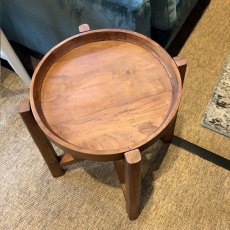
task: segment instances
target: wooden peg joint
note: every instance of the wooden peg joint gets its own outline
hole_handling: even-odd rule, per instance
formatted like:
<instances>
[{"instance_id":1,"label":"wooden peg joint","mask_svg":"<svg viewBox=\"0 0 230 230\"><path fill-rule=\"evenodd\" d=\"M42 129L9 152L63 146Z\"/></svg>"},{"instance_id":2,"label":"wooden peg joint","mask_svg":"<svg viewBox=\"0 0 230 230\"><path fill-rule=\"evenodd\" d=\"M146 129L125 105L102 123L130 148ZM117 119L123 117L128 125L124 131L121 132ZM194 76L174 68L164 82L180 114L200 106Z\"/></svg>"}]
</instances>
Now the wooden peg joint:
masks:
<instances>
[{"instance_id":1,"label":"wooden peg joint","mask_svg":"<svg viewBox=\"0 0 230 230\"><path fill-rule=\"evenodd\" d=\"M80 34L81 33L86 32L90 30L90 28L88 24L83 24L78 27L79 29Z\"/></svg>"}]
</instances>

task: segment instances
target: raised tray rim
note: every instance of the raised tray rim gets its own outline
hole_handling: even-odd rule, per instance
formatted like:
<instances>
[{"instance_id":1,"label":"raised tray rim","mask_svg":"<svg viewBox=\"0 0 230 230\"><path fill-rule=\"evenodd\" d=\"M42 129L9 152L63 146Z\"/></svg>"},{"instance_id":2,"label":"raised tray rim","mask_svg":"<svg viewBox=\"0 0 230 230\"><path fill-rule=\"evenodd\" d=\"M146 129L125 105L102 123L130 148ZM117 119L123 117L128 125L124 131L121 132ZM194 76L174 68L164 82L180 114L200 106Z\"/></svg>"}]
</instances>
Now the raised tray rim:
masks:
<instances>
[{"instance_id":1,"label":"raised tray rim","mask_svg":"<svg viewBox=\"0 0 230 230\"><path fill-rule=\"evenodd\" d=\"M138 148L157 138L165 129L170 123L175 116L177 112L179 105L181 97L182 86L180 74L176 64L167 52L158 44L149 38L143 35L136 32L126 30L116 29L101 29L99 30L93 30L72 36L66 39L55 46L44 56L36 68L32 77L30 88L30 101L32 112L36 121L41 129L49 139L62 149L70 153L77 153L80 157L92 159L101 157L103 159L109 158L110 159L117 159L121 158L123 153L130 150ZM59 48L64 44L78 37L82 37L88 34L95 33L125 33L136 37L145 41L149 43L153 46L160 50L160 52L168 58L172 60L171 64L173 68L176 77L177 87L177 93L172 112L167 115L167 117L162 124L153 134L144 139L140 142L136 144L131 145L125 148L118 149L102 150L96 150L86 149L79 146L74 145L66 141L50 130L47 126L42 120L40 116L39 112L35 104L34 95L35 79L41 67L46 61L50 55L54 55L55 51ZM168 72L166 67L164 63L157 57L166 70Z\"/></svg>"}]
</instances>

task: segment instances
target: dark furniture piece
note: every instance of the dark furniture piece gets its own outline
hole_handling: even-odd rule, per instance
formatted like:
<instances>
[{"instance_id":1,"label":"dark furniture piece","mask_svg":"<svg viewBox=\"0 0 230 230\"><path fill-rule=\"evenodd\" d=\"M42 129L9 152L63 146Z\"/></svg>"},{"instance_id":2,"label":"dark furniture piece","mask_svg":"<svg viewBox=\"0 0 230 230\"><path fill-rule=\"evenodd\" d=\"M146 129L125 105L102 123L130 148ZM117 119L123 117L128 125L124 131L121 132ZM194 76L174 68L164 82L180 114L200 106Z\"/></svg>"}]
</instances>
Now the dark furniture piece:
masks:
<instances>
[{"instance_id":1,"label":"dark furniture piece","mask_svg":"<svg viewBox=\"0 0 230 230\"><path fill-rule=\"evenodd\" d=\"M33 0L19 0L15 1L1 0L1 6L0 10L1 16L1 27L8 39L16 42L41 54L44 54L54 46L69 36L75 35L79 24L86 23L90 24L92 29L115 28L122 29L126 29L139 32L150 37L152 32L152 38L163 46L167 48L179 30L198 0L73 0L69 1L65 0L41 0L37 1Z\"/></svg>"}]
</instances>

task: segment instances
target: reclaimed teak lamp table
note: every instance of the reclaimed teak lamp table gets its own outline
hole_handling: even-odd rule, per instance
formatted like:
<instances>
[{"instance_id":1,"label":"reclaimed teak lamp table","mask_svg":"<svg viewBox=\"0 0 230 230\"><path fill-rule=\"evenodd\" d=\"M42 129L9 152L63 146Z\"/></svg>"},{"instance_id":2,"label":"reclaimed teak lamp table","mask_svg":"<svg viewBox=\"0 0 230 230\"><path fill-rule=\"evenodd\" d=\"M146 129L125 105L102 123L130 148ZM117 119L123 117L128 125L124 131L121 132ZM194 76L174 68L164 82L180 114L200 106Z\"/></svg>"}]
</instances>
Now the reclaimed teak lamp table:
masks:
<instances>
[{"instance_id":1,"label":"reclaimed teak lamp table","mask_svg":"<svg viewBox=\"0 0 230 230\"><path fill-rule=\"evenodd\" d=\"M139 214L141 171L141 155L140 151L160 138L165 141L171 141L182 89L182 80L185 73L186 61L179 57L172 59L163 48L150 39L140 34L124 30L109 29L90 31L84 31L88 26L84 25L79 28L83 33L70 37L56 46L41 60L34 73L30 90L30 101L19 104L19 111L22 118L54 177L58 177L64 174L63 166L76 162L82 159L89 159L99 161L113 161L126 201L129 218L133 220L137 218ZM65 154L58 158L50 142L51 141L64 150Z\"/></svg>"}]
</instances>

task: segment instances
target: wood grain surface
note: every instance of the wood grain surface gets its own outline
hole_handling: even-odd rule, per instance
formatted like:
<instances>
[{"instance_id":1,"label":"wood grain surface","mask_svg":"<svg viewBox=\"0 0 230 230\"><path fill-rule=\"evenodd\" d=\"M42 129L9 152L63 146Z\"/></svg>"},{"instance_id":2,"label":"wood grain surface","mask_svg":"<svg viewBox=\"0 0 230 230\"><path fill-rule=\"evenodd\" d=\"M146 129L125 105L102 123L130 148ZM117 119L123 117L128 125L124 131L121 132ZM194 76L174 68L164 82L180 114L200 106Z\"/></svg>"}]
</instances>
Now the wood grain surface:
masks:
<instances>
[{"instance_id":1,"label":"wood grain surface","mask_svg":"<svg viewBox=\"0 0 230 230\"><path fill-rule=\"evenodd\" d=\"M31 93L31 104L35 118L42 129L53 141L68 149L80 152L99 155L120 153L134 149L144 144L153 138L163 130L174 116L178 107L181 91L181 83L178 70L173 60L163 49L149 39L136 33L118 30L103 30L95 32L91 31L71 38L60 44L48 53L38 66L33 77Z\"/></svg>"}]
</instances>

